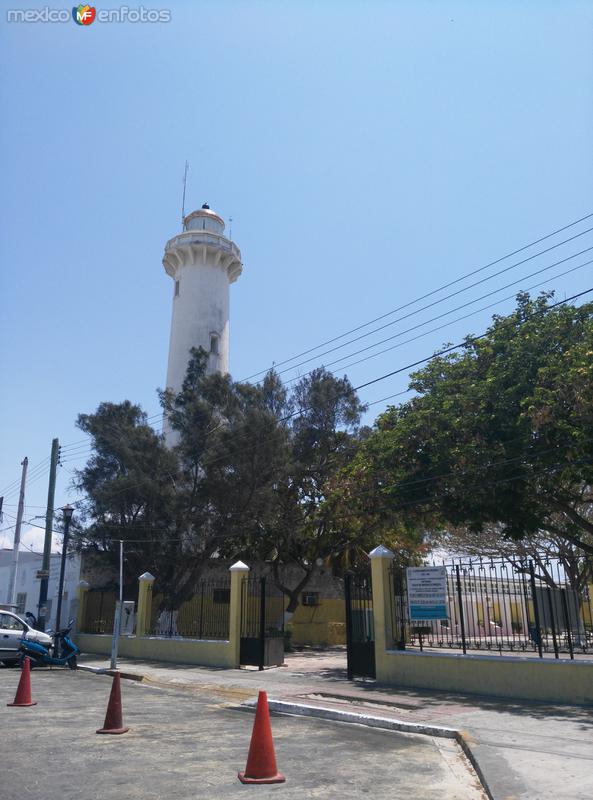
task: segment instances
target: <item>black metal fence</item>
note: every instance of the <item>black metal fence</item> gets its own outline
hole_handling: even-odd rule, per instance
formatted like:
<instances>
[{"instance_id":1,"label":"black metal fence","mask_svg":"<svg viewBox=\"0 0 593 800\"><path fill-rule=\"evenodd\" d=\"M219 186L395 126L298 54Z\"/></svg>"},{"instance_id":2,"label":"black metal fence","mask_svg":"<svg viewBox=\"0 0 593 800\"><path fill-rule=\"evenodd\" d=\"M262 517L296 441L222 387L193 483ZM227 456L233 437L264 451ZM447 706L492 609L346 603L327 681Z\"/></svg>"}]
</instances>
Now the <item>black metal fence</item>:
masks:
<instances>
[{"instance_id":1,"label":"black metal fence","mask_svg":"<svg viewBox=\"0 0 593 800\"><path fill-rule=\"evenodd\" d=\"M95 590L91 589L86 593L84 612L81 628L81 632L92 634L101 634L112 633L116 606L117 596L116 592L112 591Z\"/></svg>"},{"instance_id":2,"label":"black metal fence","mask_svg":"<svg viewBox=\"0 0 593 800\"><path fill-rule=\"evenodd\" d=\"M348 679L352 680L354 676L376 677L375 661L373 599L372 592L371 575L369 571L362 574L346 573L344 586L345 592L346 629L347 639L347 671Z\"/></svg>"},{"instance_id":3,"label":"black metal fence","mask_svg":"<svg viewBox=\"0 0 593 800\"><path fill-rule=\"evenodd\" d=\"M265 577L252 577L243 578L241 589L241 624L240 661L242 665L254 665L262 669L266 666L277 665L283 663L284 643L284 620L286 601L284 594L275 585L272 580Z\"/></svg>"},{"instance_id":4,"label":"black metal fence","mask_svg":"<svg viewBox=\"0 0 593 800\"><path fill-rule=\"evenodd\" d=\"M202 581L196 587L193 597L184 603L176 610L164 609L159 610L160 598L155 598L150 634L154 636L175 637L212 640L227 640L229 636L230 614L230 579L214 581Z\"/></svg>"},{"instance_id":5,"label":"black metal fence","mask_svg":"<svg viewBox=\"0 0 593 800\"><path fill-rule=\"evenodd\" d=\"M392 643L399 649L414 648L448 649L461 651L478 650L510 654L534 654L558 658L593 653L593 621L592 574L588 563L577 564L573 581L569 580L565 563L557 559L477 559L451 560L445 564L447 575L447 617L441 620L421 621L410 620L407 596L406 568L394 563L391 570Z\"/></svg>"}]
</instances>

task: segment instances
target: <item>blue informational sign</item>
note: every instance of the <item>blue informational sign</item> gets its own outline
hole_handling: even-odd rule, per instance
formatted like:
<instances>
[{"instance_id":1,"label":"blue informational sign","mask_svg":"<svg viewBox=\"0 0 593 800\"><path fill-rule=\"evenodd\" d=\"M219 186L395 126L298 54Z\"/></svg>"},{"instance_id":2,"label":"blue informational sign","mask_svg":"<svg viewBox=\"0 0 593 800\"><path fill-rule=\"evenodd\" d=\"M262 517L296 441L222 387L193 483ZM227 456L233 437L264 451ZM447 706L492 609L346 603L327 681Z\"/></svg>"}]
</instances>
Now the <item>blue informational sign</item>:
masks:
<instances>
[{"instance_id":1,"label":"blue informational sign","mask_svg":"<svg viewBox=\"0 0 593 800\"><path fill-rule=\"evenodd\" d=\"M409 567L407 571L407 583L409 614L410 621L428 621L448 619L447 584L447 572L445 567Z\"/></svg>"}]
</instances>

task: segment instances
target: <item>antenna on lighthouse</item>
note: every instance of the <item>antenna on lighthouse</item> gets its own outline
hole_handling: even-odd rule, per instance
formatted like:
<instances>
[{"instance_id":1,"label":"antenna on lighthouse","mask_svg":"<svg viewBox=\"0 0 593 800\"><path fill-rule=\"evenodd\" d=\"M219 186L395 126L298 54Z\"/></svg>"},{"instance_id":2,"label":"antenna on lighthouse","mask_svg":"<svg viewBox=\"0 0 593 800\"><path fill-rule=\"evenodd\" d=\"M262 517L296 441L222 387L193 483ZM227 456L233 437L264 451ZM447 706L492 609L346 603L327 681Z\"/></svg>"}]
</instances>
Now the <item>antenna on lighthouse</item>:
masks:
<instances>
[{"instance_id":1,"label":"antenna on lighthouse","mask_svg":"<svg viewBox=\"0 0 593 800\"><path fill-rule=\"evenodd\" d=\"M182 225L183 230L185 215L185 203L186 195L187 177L189 169L189 164L187 160L186 160L185 164L183 182L182 208L182 213L181 217Z\"/></svg>"}]
</instances>

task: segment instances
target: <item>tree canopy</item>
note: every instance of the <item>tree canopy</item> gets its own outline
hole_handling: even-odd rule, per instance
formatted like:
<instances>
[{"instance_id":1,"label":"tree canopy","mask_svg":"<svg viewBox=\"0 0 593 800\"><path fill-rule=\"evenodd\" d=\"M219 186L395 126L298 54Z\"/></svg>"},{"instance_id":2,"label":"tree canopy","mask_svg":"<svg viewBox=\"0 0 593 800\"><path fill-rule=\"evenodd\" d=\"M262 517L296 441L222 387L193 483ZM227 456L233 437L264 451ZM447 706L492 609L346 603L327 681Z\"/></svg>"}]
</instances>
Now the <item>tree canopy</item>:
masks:
<instances>
[{"instance_id":1,"label":"tree canopy","mask_svg":"<svg viewBox=\"0 0 593 800\"><path fill-rule=\"evenodd\" d=\"M463 351L437 356L412 376L410 387L417 392L411 400L382 414L348 471L348 477L360 504L374 510L382 506L396 511L407 526L464 527L475 534L496 528L498 536L516 540L548 534L589 554L593 553L593 305L549 304L550 294L534 299L520 293L514 313L495 317L486 334L478 338L467 337Z\"/></svg>"},{"instance_id":2,"label":"tree canopy","mask_svg":"<svg viewBox=\"0 0 593 800\"><path fill-rule=\"evenodd\" d=\"M129 568L135 576L148 569L158 576L159 587L169 607L175 608L192 593L205 565L214 557L258 559L267 562L278 585L289 595L289 612L298 606L300 594L319 565L347 552L356 554L373 545L373 525L362 526L352 515L345 515L333 496L338 475L352 459L361 438L360 419L363 407L349 381L319 368L298 381L289 392L273 371L257 386L233 381L229 375L206 374L207 354L202 350L193 350L180 393L160 392L165 419L178 436L172 449L148 425L142 409L130 403L100 405L95 414L79 415L78 426L92 437L93 452L86 466L77 473L75 486L85 494L86 529L83 542L92 549L112 551L113 541L124 538ZM301 575L295 585L287 585L281 567L287 564L300 566Z\"/></svg>"}]
</instances>

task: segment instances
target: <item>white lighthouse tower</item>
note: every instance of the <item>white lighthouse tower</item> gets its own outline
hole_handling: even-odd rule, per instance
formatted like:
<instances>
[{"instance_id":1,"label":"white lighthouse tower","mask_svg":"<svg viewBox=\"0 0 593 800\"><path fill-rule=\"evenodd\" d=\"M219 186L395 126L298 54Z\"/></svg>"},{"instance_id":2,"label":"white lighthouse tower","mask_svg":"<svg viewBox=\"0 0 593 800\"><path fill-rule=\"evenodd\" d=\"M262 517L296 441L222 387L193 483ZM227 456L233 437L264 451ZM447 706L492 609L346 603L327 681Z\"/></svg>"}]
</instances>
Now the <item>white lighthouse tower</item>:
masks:
<instances>
[{"instance_id":1,"label":"white lighthouse tower","mask_svg":"<svg viewBox=\"0 0 593 800\"><path fill-rule=\"evenodd\" d=\"M229 284L237 280L242 271L241 254L239 248L224 235L225 224L221 217L204 204L200 209L192 212L183 218L183 232L166 242L163 264L166 271L174 281L173 304L167 375L167 388L179 393L185 376L191 347L202 347L209 355L208 372L229 372ZM177 436L165 425L166 442L173 444Z\"/></svg>"}]
</instances>

